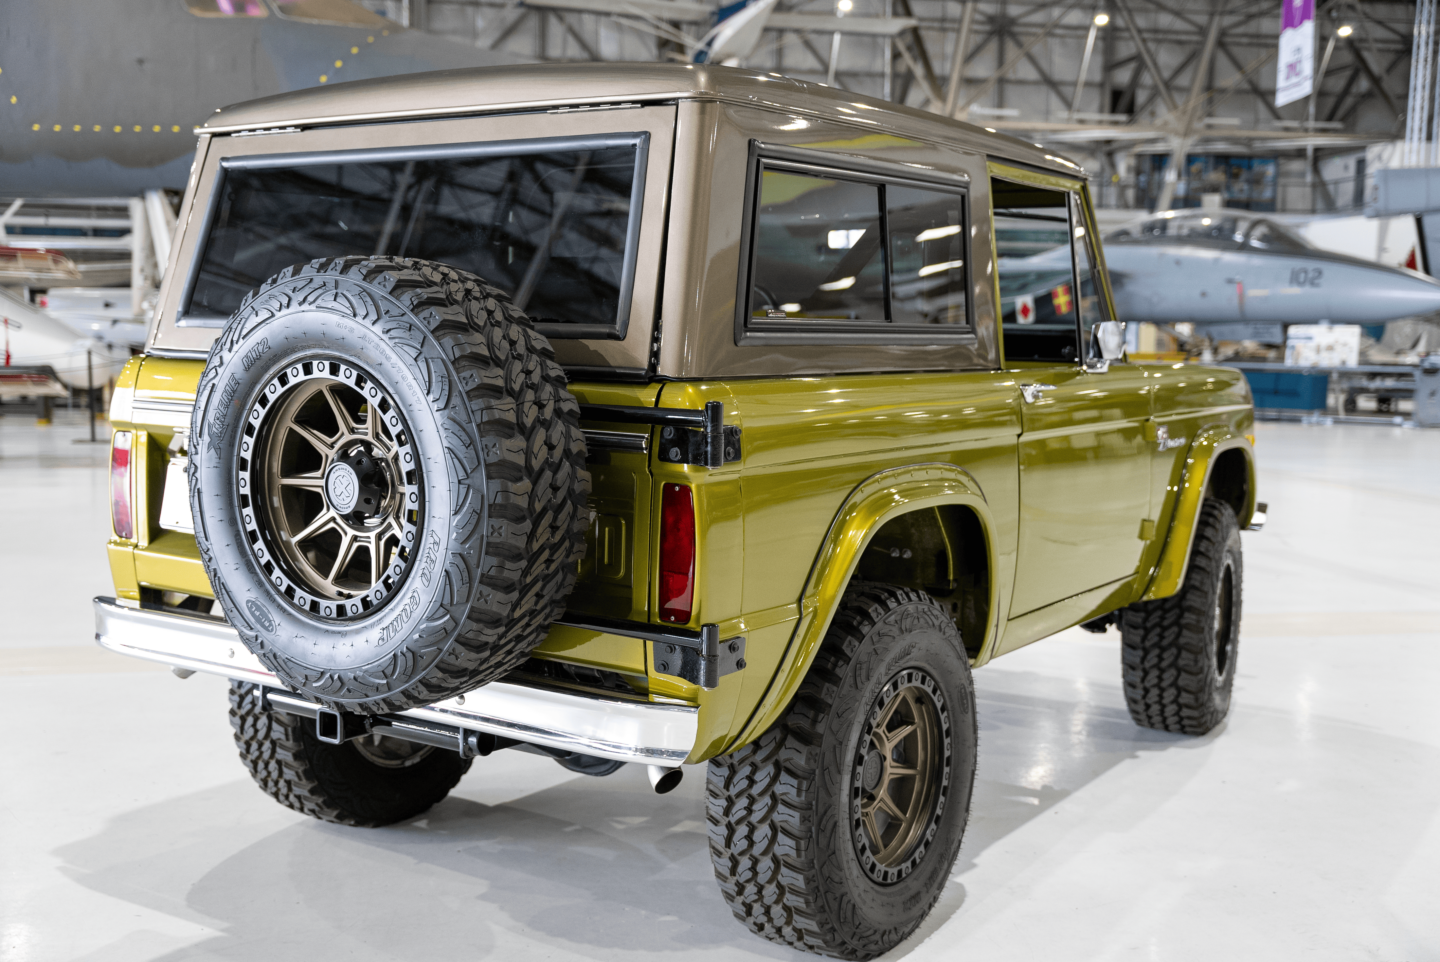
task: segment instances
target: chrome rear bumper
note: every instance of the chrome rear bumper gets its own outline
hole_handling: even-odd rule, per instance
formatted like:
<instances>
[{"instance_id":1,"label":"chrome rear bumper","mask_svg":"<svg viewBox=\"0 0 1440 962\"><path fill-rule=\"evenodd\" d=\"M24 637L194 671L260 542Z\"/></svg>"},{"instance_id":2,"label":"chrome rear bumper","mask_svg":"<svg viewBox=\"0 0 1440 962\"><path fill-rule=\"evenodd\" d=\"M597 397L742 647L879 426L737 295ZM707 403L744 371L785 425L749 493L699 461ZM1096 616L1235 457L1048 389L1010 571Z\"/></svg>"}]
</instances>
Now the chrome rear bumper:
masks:
<instances>
[{"instance_id":1,"label":"chrome rear bumper","mask_svg":"<svg viewBox=\"0 0 1440 962\"><path fill-rule=\"evenodd\" d=\"M693 750L698 730L698 709L690 706L647 703L495 681L458 698L403 712L397 716L495 735L545 747L622 761L667 766L679 766ZM278 680L240 641L234 629L222 619L205 615L131 607L106 596L94 598L97 643L110 650L185 670L211 673L272 688L284 688Z\"/></svg>"}]
</instances>

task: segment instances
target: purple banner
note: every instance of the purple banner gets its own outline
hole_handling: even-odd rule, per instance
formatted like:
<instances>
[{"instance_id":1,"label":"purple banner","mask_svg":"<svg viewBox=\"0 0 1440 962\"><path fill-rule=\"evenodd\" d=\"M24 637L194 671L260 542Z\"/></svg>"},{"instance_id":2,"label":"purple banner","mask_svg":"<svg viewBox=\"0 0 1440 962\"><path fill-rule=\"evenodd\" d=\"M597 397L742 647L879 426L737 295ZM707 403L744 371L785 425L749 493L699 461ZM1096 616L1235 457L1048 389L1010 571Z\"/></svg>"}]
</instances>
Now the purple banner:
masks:
<instances>
[{"instance_id":1,"label":"purple banner","mask_svg":"<svg viewBox=\"0 0 1440 962\"><path fill-rule=\"evenodd\" d=\"M1282 23L1282 30L1297 28L1303 23L1314 19L1314 0L1283 0Z\"/></svg>"},{"instance_id":2,"label":"purple banner","mask_svg":"<svg viewBox=\"0 0 1440 962\"><path fill-rule=\"evenodd\" d=\"M1279 38L1279 53L1275 104L1279 107L1311 95L1314 63L1315 26L1314 17L1314 0L1282 0L1282 28Z\"/></svg>"}]
</instances>

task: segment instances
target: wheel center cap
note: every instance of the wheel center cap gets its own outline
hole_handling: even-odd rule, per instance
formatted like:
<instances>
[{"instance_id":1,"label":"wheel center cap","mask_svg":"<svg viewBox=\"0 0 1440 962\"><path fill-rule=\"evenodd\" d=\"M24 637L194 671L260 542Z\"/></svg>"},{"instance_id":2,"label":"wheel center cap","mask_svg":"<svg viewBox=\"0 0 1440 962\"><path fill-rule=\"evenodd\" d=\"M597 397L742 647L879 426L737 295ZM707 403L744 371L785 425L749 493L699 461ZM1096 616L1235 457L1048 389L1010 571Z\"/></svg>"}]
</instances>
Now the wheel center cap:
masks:
<instances>
[{"instance_id":1,"label":"wheel center cap","mask_svg":"<svg viewBox=\"0 0 1440 962\"><path fill-rule=\"evenodd\" d=\"M883 773L884 763L882 755L877 750L871 750L866 757L862 771L861 782L865 791L872 792L878 787Z\"/></svg>"},{"instance_id":2,"label":"wheel center cap","mask_svg":"<svg viewBox=\"0 0 1440 962\"><path fill-rule=\"evenodd\" d=\"M325 493L332 509L342 515L347 515L354 511L360 490L360 480L354 469L346 463L336 462L328 471L325 483Z\"/></svg>"}]
</instances>

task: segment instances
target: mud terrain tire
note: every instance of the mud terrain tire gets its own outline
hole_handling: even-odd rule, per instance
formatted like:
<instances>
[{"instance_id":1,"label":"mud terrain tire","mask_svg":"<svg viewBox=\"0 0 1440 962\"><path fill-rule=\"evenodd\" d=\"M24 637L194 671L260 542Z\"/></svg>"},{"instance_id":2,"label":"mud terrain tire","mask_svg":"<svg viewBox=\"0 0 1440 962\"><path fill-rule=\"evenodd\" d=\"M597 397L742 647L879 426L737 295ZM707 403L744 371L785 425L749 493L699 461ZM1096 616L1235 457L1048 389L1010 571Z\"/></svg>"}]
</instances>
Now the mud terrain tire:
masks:
<instances>
[{"instance_id":1,"label":"mud terrain tire","mask_svg":"<svg viewBox=\"0 0 1440 962\"><path fill-rule=\"evenodd\" d=\"M975 769L977 735L973 684L961 636L946 611L922 591L869 584L848 591L801 688L781 719L754 742L710 761L707 782L707 815L712 863L723 894L736 917L759 936L784 945L847 959L870 959L896 946L916 930L942 893L959 850L968 815ZM875 722L921 680L945 736L929 743L940 752L933 769L937 791L909 848L897 847L898 862L888 868L864 840L863 804L871 786ZM908 747L889 752L909 756Z\"/></svg>"},{"instance_id":2,"label":"mud terrain tire","mask_svg":"<svg viewBox=\"0 0 1440 962\"><path fill-rule=\"evenodd\" d=\"M584 549L589 481L577 406L548 342L504 295L472 275L417 259L345 257L285 269L247 296L213 347L199 386L189 442L190 499L200 557L221 607L247 647L285 684L333 708L363 713L389 713L451 697L501 676L525 660L563 608Z\"/></svg>"},{"instance_id":3,"label":"mud terrain tire","mask_svg":"<svg viewBox=\"0 0 1440 962\"><path fill-rule=\"evenodd\" d=\"M329 822L362 827L378 827L416 817L443 799L470 767L471 759L462 759L459 753L368 736L336 746L318 740L313 721L281 712L262 710L259 686L231 682L229 716L240 757L258 785L275 800L296 811Z\"/></svg>"},{"instance_id":4,"label":"mud terrain tire","mask_svg":"<svg viewBox=\"0 0 1440 962\"><path fill-rule=\"evenodd\" d=\"M1119 613L1124 693L1131 716L1139 726L1188 735L1204 735L1221 723L1228 713L1235 676L1242 607L1243 560L1239 528L1233 509L1223 501L1208 499L1202 505L1189 564L1181 591L1167 598L1133 604Z\"/></svg>"}]
</instances>

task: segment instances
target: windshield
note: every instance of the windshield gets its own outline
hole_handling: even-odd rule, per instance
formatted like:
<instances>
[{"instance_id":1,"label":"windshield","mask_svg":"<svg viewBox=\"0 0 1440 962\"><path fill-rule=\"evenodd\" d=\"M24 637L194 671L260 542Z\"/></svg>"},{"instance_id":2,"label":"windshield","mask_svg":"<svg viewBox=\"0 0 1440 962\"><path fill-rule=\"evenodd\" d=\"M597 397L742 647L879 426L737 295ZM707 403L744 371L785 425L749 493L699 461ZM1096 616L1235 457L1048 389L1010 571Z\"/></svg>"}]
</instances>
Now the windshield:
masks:
<instances>
[{"instance_id":1,"label":"windshield","mask_svg":"<svg viewBox=\"0 0 1440 962\"><path fill-rule=\"evenodd\" d=\"M435 148L428 157L267 166L235 162L224 171L192 292L181 325L221 327L246 294L283 268L318 258L351 255L410 257L439 262L477 275L505 292L537 322L563 326L554 336L595 336L595 325L618 331L628 307L634 241L632 218L638 221L637 158L642 137L620 134L628 143L585 148L501 152L506 145L488 145L484 153L456 156L457 148Z\"/></svg>"}]
</instances>

